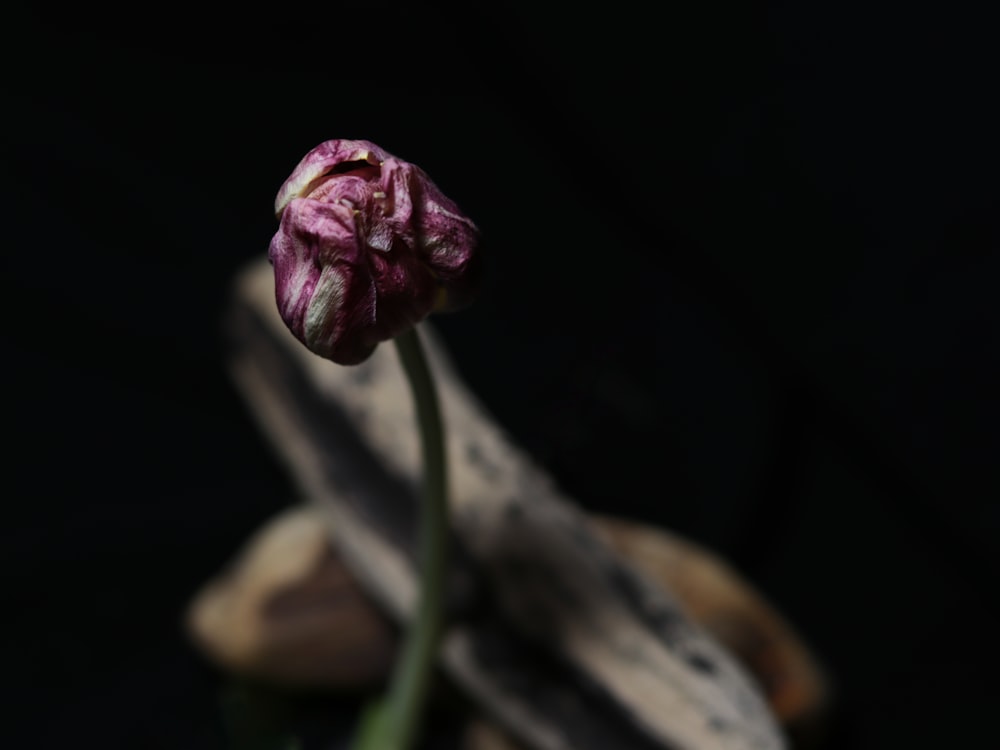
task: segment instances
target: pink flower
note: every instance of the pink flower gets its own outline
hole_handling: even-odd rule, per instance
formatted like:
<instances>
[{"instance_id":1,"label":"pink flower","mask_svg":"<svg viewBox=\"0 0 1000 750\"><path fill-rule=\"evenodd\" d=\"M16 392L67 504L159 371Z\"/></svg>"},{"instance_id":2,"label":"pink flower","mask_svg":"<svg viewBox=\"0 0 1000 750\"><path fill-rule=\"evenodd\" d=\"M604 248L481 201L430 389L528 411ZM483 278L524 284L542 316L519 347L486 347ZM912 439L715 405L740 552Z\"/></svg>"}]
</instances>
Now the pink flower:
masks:
<instances>
[{"instance_id":1,"label":"pink flower","mask_svg":"<svg viewBox=\"0 0 1000 750\"><path fill-rule=\"evenodd\" d=\"M379 342L394 338L436 310L456 309L471 301L477 279L479 230L419 167L394 157L371 142L360 140L330 140L309 151L279 190L274 206L281 225L270 243L269 257L274 267L278 310L287 326L311 351L343 365L356 364L368 358Z\"/></svg>"}]
</instances>

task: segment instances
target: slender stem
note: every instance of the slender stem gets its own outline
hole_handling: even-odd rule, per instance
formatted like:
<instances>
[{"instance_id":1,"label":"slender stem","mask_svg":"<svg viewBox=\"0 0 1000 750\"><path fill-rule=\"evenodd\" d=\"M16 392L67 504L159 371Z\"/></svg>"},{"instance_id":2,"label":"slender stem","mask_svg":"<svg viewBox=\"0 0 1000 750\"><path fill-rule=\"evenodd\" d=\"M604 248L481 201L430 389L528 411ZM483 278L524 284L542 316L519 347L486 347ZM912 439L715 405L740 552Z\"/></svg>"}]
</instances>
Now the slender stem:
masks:
<instances>
[{"instance_id":1,"label":"slender stem","mask_svg":"<svg viewBox=\"0 0 1000 750\"><path fill-rule=\"evenodd\" d=\"M422 495L420 499L419 560L420 574L416 615L409 628L385 701L367 721L368 726L362 729L360 750L408 750L415 743L431 678L442 626L448 552L448 513L446 467L443 428L436 390L417 331L414 327L394 340L413 395L421 437L424 469Z\"/></svg>"}]
</instances>

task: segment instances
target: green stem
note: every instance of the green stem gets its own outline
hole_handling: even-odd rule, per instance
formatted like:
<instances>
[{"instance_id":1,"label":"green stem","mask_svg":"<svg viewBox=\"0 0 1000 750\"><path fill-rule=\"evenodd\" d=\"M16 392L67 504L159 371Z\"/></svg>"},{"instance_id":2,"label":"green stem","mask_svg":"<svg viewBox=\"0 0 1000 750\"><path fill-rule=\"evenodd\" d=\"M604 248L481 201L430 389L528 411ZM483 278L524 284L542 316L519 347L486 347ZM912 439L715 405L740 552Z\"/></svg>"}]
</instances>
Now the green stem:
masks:
<instances>
[{"instance_id":1,"label":"green stem","mask_svg":"<svg viewBox=\"0 0 1000 750\"><path fill-rule=\"evenodd\" d=\"M408 750L415 743L431 678L443 621L447 560L448 512L446 466L443 428L435 387L416 328L399 335L394 341L411 389L421 435L424 471L422 495L420 499L419 562L420 574L416 615L406 633L406 638L386 697L365 720L356 746L357 750Z\"/></svg>"}]
</instances>

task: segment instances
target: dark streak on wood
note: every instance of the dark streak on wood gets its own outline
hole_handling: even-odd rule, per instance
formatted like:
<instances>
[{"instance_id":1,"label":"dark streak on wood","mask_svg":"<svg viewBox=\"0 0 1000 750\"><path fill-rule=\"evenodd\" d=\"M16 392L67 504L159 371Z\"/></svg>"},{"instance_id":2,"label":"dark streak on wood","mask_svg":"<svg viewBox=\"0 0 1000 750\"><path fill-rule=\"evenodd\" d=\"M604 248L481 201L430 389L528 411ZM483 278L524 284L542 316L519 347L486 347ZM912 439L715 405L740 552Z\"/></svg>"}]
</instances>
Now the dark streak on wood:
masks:
<instances>
[{"instance_id":1,"label":"dark streak on wood","mask_svg":"<svg viewBox=\"0 0 1000 750\"><path fill-rule=\"evenodd\" d=\"M676 648L686 636L687 624L678 610L651 604L645 593L645 583L629 569L612 560L608 566L608 573L615 588L626 599L648 626L654 630L669 647Z\"/></svg>"},{"instance_id":2,"label":"dark streak on wood","mask_svg":"<svg viewBox=\"0 0 1000 750\"><path fill-rule=\"evenodd\" d=\"M558 728L568 747L623 750L675 750L669 746L659 743L639 730L627 712L620 710L598 686L559 658L555 650L525 640L502 624L502 619L495 614L470 624L476 633L474 654L480 665L507 693L520 696L543 709L546 721ZM572 685L573 690L567 690L567 684Z\"/></svg>"},{"instance_id":3,"label":"dark streak on wood","mask_svg":"<svg viewBox=\"0 0 1000 750\"><path fill-rule=\"evenodd\" d=\"M478 442L470 440L465 443L465 448L466 458L471 466L482 473L486 478L495 479L502 475L502 468L493 462L489 460L482 447Z\"/></svg>"}]
</instances>

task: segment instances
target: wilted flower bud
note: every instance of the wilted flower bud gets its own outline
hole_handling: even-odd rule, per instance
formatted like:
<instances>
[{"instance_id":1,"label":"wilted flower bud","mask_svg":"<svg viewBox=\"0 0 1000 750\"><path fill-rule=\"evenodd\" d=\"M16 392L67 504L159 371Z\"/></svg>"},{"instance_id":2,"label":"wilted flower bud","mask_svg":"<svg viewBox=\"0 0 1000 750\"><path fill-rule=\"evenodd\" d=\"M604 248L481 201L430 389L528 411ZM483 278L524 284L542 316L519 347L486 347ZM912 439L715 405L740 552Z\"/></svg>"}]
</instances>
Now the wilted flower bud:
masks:
<instances>
[{"instance_id":1,"label":"wilted flower bud","mask_svg":"<svg viewBox=\"0 0 1000 750\"><path fill-rule=\"evenodd\" d=\"M281 225L270 244L269 257L274 267L278 310L289 328L311 351L341 364L355 364L367 359L379 342L393 338L438 309L455 309L469 303L474 291L479 233L475 225L446 197L419 167L396 158L369 141L358 140L330 140L309 151L280 189L274 206Z\"/></svg>"}]
</instances>

